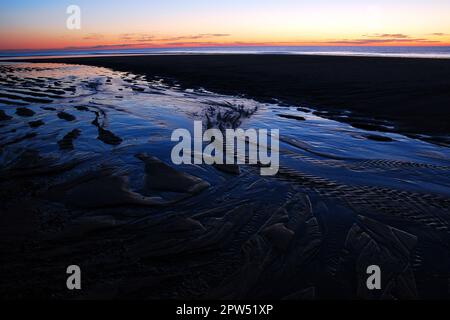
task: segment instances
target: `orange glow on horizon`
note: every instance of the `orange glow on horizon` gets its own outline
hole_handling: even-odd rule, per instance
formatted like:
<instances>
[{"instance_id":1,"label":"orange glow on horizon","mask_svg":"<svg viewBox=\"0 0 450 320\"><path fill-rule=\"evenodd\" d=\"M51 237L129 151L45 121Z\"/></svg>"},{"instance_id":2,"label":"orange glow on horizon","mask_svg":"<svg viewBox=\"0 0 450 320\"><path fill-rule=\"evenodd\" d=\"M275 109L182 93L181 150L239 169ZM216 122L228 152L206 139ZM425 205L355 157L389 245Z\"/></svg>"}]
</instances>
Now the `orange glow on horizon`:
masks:
<instances>
[{"instance_id":1,"label":"orange glow on horizon","mask_svg":"<svg viewBox=\"0 0 450 320\"><path fill-rule=\"evenodd\" d=\"M0 50L62 50L115 49L161 48L212 47L241 46L421 46L425 47L430 46L450 46L450 37L437 40L430 38L418 40L413 39L398 39L394 38L373 40L364 38L322 39L289 40L283 39L271 39L266 41L263 39L255 39L227 37L227 40L215 38L194 41L188 40L165 41L156 39L152 41L124 41L118 36L105 36L100 39L85 40L90 36L89 34L78 37L48 37L40 35L29 37L17 37L4 40L0 32ZM177 37L165 37L168 39Z\"/></svg>"},{"instance_id":2,"label":"orange glow on horizon","mask_svg":"<svg viewBox=\"0 0 450 320\"><path fill-rule=\"evenodd\" d=\"M178 0L159 1L133 0L133 5L124 2L78 0L81 12L81 30L69 30L66 26L67 13L65 1L33 0L0 4L0 50L18 50L150 48L249 46L450 46L450 2L438 0L415 0L407 3L380 0L373 2L344 0L339 2L328 0L314 1L310 0L298 1L288 0L268 1L246 0L231 0L224 2L208 2L193 0L189 3Z\"/></svg>"}]
</instances>

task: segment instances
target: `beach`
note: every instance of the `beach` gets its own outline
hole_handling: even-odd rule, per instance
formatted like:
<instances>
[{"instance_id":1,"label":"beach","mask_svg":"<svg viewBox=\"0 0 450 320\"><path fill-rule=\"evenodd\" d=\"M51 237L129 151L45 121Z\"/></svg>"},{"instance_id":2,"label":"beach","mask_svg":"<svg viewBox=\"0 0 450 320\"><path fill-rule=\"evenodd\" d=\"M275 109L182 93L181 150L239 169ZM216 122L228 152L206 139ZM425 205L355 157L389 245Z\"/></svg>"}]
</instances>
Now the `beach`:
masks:
<instances>
[{"instance_id":1,"label":"beach","mask_svg":"<svg viewBox=\"0 0 450 320\"><path fill-rule=\"evenodd\" d=\"M86 315L82 306L98 300L103 318L108 309L117 316L122 306L127 317L143 308L144 315L166 318L282 318L301 317L309 307L313 312L342 310L346 318L360 304L384 314L380 301L450 301L450 1L279 0L275 1L70 1L2 1L0 17L0 301L12 301L13 314L30 308L18 308L17 302L34 302L33 311L47 315L49 301L60 318L77 311ZM60 312L53 301L63 301Z\"/></svg>"},{"instance_id":2,"label":"beach","mask_svg":"<svg viewBox=\"0 0 450 320\"><path fill-rule=\"evenodd\" d=\"M275 99L290 105L311 106L321 111L323 116L361 125L371 120L365 118L390 121L395 127L393 131L398 132L436 136L447 136L450 131L450 123L448 119L450 100L450 59L430 59L367 57L278 55L255 54L251 55L234 54L219 55L174 55L95 57L50 59L41 61L73 63L105 67L117 70L142 74L151 78L156 76L175 81L185 88L201 87L216 92L235 95L244 95L264 101L271 101ZM353 118L341 116L344 109L354 113ZM376 121L364 127L376 126Z\"/></svg>"},{"instance_id":3,"label":"beach","mask_svg":"<svg viewBox=\"0 0 450 320\"><path fill-rule=\"evenodd\" d=\"M280 300L329 299L427 299L448 297L448 251L450 223L450 152L448 146L448 61L438 60L289 56L155 56L70 58L0 63L0 250L4 259L0 265L0 297L7 299L272 299ZM171 154L176 143L171 136L177 128L193 133L195 123L223 132L229 129L277 130L279 166L274 175L262 175L265 163L209 164L205 162L176 164ZM66 290L66 269L69 264L81 266L83 290ZM369 290L366 285L368 265L378 265L383 271L382 290Z\"/></svg>"}]
</instances>

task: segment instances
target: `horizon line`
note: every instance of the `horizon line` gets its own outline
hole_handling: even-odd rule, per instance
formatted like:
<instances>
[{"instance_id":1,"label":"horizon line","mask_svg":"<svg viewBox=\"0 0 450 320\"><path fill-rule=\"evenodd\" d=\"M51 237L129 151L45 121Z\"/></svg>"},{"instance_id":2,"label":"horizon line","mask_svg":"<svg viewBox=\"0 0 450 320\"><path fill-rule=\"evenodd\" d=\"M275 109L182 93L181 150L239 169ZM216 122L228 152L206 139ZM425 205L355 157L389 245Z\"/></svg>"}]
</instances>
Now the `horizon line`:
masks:
<instances>
[{"instance_id":1,"label":"horizon line","mask_svg":"<svg viewBox=\"0 0 450 320\"><path fill-rule=\"evenodd\" d=\"M195 45L167 45L163 46L153 45L146 46L120 45L108 45L86 46L55 48L44 48L36 49L32 48L20 49L0 49L0 52L13 52L17 53L28 52L62 51L76 51L99 50L103 51L114 50L153 49L175 49L216 48L228 48L265 47L323 47L334 47L338 48L347 47L374 48L380 48L387 47L385 48L412 47L418 48L437 47L450 47L450 43L411 45L396 44L392 45L374 44L370 45L364 44L350 44L346 43L340 44L329 44L325 43L321 44L281 44L259 43L248 43L244 44L209 44L201 45L203 44Z\"/></svg>"}]
</instances>

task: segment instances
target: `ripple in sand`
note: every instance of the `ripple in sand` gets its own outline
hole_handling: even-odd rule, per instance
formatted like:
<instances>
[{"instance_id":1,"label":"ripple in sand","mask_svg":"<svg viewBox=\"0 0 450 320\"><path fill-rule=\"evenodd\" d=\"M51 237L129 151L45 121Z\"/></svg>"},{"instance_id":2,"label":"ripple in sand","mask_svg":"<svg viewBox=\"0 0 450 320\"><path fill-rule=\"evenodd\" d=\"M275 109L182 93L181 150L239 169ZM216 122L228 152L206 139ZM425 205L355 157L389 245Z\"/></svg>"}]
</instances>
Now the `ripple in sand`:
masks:
<instances>
[{"instance_id":1,"label":"ripple in sand","mask_svg":"<svg viewBox=\"0 0 450 320\"><path fill-rule=\"evenodd\" d=\"M8 115L2 110L0 110L0 121L6 121L12 119L12 117Z\"/></svg>"},{"instance_id":2,"label":"ripple in sand","mask_svg":"<svg viewBox=\"0 0 450 320\"><path fill-rule=\"evenodd\" d=\"M190 193L194 194L202 191L210 186L209 183L199 178L177 170L166 164L157 158L144 153L136 154L136 157L145 163L145 177L144 177L146 188L152 189L175 192Z\"/></svg>"},{"instance_id":3,"label":"ripple in sand","mask_svg":"<svg viewBox=\"0 0 450 320\"><path fill-rule=\"evenodd\" d=\"M297 110L298 111L306 113L310 113L311 111L312 110L302 107L298 107Z\"/></svg>"},{"instance_id":4,"label":"ripple in sand","mask_svg":"<svg viewBox=\"0 0 450 320\"><path fill-rule=\"evenodd\" d=\"M32 121L27 124L32 128L36 128L41 126L45 124L42 120L35 120L37 121Z\"/></svg>"},{"instance_id":5,"label":"ripple in sand","mask_svg":"<svg viewBox=\"0 0 450 320\"><path fill-rule=\"evenodd\" d=\"M297 120L301 121L305 121L306 119L304 117L295 115L283 114L278 114L278 116L283 118Z\"/></svg>"},{"instance_id":6,"label":"ripple in sand","mask_svg":"<svg viewBox=\"0 0 450 320\"><path fill-rule=\"evenodd\" d=\"M301 130L295 124L297 119L280 119L277 114L287 112L241 98L183 91L166 86L160 89L165 95L156 95L152 83L146 84L144 93L119 88L121 79L107 70L76 66L84 72L70 79L74 85L82 79L93 81L101 77L97 91L80 86L81 95L47 107L38 106L38 116L48 124L39 129L39 137L29 133L29 119L16 117L10 122L2 122L0 182L0 199L8 199L5 208L16 202L21 206L16 215L26 224L23 206L32 205L36 219L53 222L61 232L43 232L43 236L57 239L49 243L40 241L27 252L36 262L65 261L63 255L74 253L79 263L106 263L111 266L98 279L111 281L111 286L133 295L180 297L308 297L320 297L324 289L321 276L337 279L332 292L349 299L360 293L338 287L345 277L355 279L354 266L361 268L369 263L365 257L372 257L395 272L385 292L393 297L415 296L414 277L399 277L407 263L427 273L435 271L436 277L445 278L445 268L439 271L435 268L436 260L426 252L438 253L442 267L450 264L444 246L448 233L448 197L437 197L436 193L448 194L448 167L429 167L434 164L448 164L448 150L403 136L393 143L371 143L361 138L371 134L322 118L303 122ZM282 129L279 175L262 179L252 166L240 165L242 172L239 176L220 173L217 169L237 174L239 167L217 167L198 165L177 167L141 154L142 162L134 158L135 154L145 151L165 160L170 152L170 130L192 123L192 118L209 119L209 125L224 128L239 126L243 128L265 126ZM77 117L76 127L83 132L83 143L75 144L79 132L69 122L57 120L55 111L67 110ZM165 282L164 288L141 280L146 277L178 280ZM429 292L427 280L417 272L420 293ZM39 290L43 277L39 272L27 289ZM59 78L55 76L30 85L44 87ZM425 152L440 151L442 158L415 154L419 151ZM25 148L31 147L43 153L19 156ZM127 142L125 147L111 148L100 143L119 144L123 139ZM104 75L115 77L112 86L105 88ZM13 259L5 267L17 268L23 264ZM411 250L414 238L404 233L417 234L417 249ZM23 74L10 84L17 87L29 85L19 81ZM371 216L378 224L361 219L357 214ZM52 282L56 277L50 268L45 278ZM123 274L127 281L114 282L118 273ZM32 189L29 196L16 191L22 188ZM253 117L249 106L260 106L259 110ZM60 132L66 135L57 143L53 143ZM31 139L16 145L5 147L5 140L9 144ZM12 114L16 108L9 108L2 115ZM405 233L389 228L389 223L401 229ZM20 281L7 280L14 286L21 285ZM102 163L115 167L104 171ZM114 99L118 91L125 99ZM183 263L173 263L183 255ZM359 118L351 118L356 122L367 122ZM34 241L31 234L26 234L27 240ZM60 152L74 147L75 152ZM106 103L94 104L92 98ZM240 104L246 105L246 110L238 109ZM388 155L390 159L373 160ZM397 161L405 158L415 163ZM74 241L64 241L69 234ZM85 150L88 157L80 159ZM25 72L36 72L34 67Z\"/></svg>"},{"instance_id":7,"label":"ripple in sand","mask_svg":"<svg viewBox=\"0 0 450 320\"><path fill-rule=\"evenodd\" d=\"M49 111L56 111L56 108L50 107L41 107L41 109Z\"/></svg>"},{"instance_id":8,"label":"ripple in sand","mask_svg":"<svg viewBox=\"0 0 450 320\"><path fill-rule=\"evenodd\" d=\"M81 133L81 130L77 129L74 129L63 137L62 139L58 141L59 148L63 150L71 150L74 148L73 143L73 141L79 137Z\"/></svg>"},{"instance_id":9,"label":"ripple in sand","mask_svg":"<svg viewBox=\"0 0 450 320\"><path fill-rule=\"evenodd\" d=\"M24 106L29 104L21 101L20 101L8 99L4 99L0 98L0 103L8 105L13 105Z\"/></svg>"},{"instance_id":10,"label":"ripple in sand","mask_svg":"<svg viewBox=\"0 0 450 320\"><path fill-rule=\"evenodd\" d=\"M350 122L350 125L355 128L360 129L371 131L375 131L386 132L391 131L385 126L381 125L372 123L362 122Z\"/></svg>"},{"instance_id":11,"label":"ripple in sand","mask_svg":"<svg viewBox=\"0 0 450 320\"><path fill-rule=\"evenodd\" d=\"M76 117L70 114L63 111L57 113L58 118L68 121L72 121L76 120Z\"/></svg>"},{"instance_id":12,"label":"ripple in sand","mask_svg":"<svg viewBox=\"0 0 450 320\"><path fill-rule=\"evenodd\" d=\"M75 108L79 111L90 111L88 107L84 106L75 106Z\"/></svg>"},{"instance_id":13,"label":"ripple in sand","mask_svg":"<svg viewBox=\"0 0 450 320\"><path fill-rule=\"evenodd\" d=\"M108 130L101 128L103 127L98 126L98 135L97 139L98 139L107 144L112 145L118 145L122 143L123 139L115 135L115 134Z\"/></svg>"},{"instance_id":14,"label":"ripple in sand","mask_svg":"<svg viewBox=\"0 0 450 320\"><path fill-rule=\"evenodd\" d=\"M164 199L157 197L146 197L130 190L128 186L128 179L125 175L115 174L113 169L105 168L107 169L98 170L94 172L88 172L81 176L70 181L54 186L49 190L48 197L53 200L60 202L64 202L70 205L83 208L93 208L110 207L130 205L152 206L165 204Z\"/></svg>"},{"instance_id":15,"label":"ripple in sand","mask_svg":"<svg viewBox=\"0 0 450 320\"><path fill-rule=\"evenodd\" d=\"M16 138L13 139L7 142L2 145L0 143L0 147L4 147L6 146L15 144L26 140L35 138L37 135L37 133L33 132L32 133L28 133L20 137ZM13 132L15 132L14 130Z\"/></svg>"},{"instance_id":16,"label":"ripple in sand","mask_svg":"<svg viewBox=\"0 0 450 320\"><path fill-rule=\"evenodd\" d=\"M21 107L16 109L16 114L22 117L31 117L35 115L35 112L32 110L25 107Z\"/></svg>"},{"instance_id":17,"label":"ripple in sand","mask_svg":"<svg viewBox=\"0 0 450 320\"><path fill-rule=\"evenodd\" d=\"M1 94L0 92L0 98L7 98L9 99L23 101L31 103L49 103L53 102L53 100L40 98L29 97L15 94L11 94L2 92Z\"/></svg>"},{"instance_id":18,"label":"ripple in sand","mask_svg":"<svg viewBox=\"0 0 450 320\"><path fill-rule=\"evenodd\" d=\"M370 134L372 135L366 135L365 137L370 140L382 142L390 142L395 141L391 138L386 136L376 135Z\"/></svg>"}]
</instances>

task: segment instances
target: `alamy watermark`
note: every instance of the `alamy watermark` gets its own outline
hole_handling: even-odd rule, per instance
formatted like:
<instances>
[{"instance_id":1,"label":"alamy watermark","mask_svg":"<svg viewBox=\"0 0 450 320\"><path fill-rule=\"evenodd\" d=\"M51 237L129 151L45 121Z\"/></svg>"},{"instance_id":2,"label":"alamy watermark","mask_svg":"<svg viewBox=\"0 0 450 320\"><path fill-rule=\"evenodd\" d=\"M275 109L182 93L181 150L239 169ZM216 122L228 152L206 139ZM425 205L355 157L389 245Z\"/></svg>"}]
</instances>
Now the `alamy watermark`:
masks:
<instances>
[{"instance_id":1,"label":"alamy watermark","mask_svg":"<svg viewBox=\"0 0 450 320\"><path fill-rule=\"evenodd\" d=\"M369 290L380 290L381 288L381 268L377 265L371 265L367 267L366 272L369 276L366 281L366 285Z\"/></svg>"},{"instance_id":2,"label":"alamy watermark","mask_svg":"<svg viewBox=\"0 0 450 320\"><path fill-rule=\"evenodd\" d=\"M71 265L67 267L66 272L69 276L66 281L66 285L69 290L80 290L81 288L81 270L79 266L77 265Z\"/></svg>"},{"instance_id":3,"label":"alamy watermark","mask_svg":"<svg viewBox=\"0 0 450 320\"><path fill-rule=\"evenodd\" d=\"M279 129L259 129L226 129L224 134L220 129L208 129L203 132L203 125L201 121L194 121L194 136L186 129L178 129L174 130L171 137L171 141L178 142L173 148L171 154L171 159L174 164L207 164L211 165L216 164L220 165L225 164L229 165L238 164L260 165L260 175L267 176L276 175L279 169ZM203 148L204 142L209 143Z\"/></svg>"},{"instance_id":4,"label":"alamy watermark","mask_svg":"<svg viewBox=\"0 0 450 320\"><path fill-rule=\"evenodd\" d=\"M79 6L77 5L71 5L67 7L66 12L69 16L67 17L66 24L67 29L72 30L80 30L81 28L81 10Z\"/></svg>"}]
</instances>

